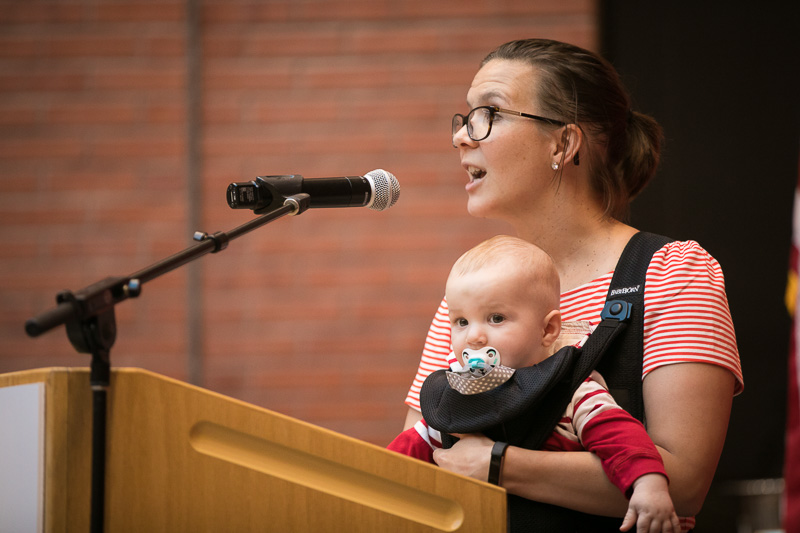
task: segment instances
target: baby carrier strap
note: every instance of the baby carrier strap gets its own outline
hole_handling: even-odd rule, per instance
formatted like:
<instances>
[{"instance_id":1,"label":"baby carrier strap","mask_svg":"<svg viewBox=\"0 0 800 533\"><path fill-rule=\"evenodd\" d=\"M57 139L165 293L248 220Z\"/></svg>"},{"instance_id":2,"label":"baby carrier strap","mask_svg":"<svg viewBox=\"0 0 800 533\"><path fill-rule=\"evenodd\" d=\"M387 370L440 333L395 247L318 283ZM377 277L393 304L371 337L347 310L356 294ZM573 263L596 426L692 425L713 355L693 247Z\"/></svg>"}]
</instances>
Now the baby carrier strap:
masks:
<instances>
[{"instance_id":1,"label":"baby carrier strap","mask_svg":"<svg viewBox=\"0 0 800 533\"><path fill-rule=\"evenodd\" d=\"M627 330L614 344L598 363L596 369L604 378L612 395L619 405L640 421L644 422L645 418L642 388L644 309L644 297L646 273L654 253L674 239L647 232L639 232L632 237L623 252L613 275L606 300L620 300L631 304L631 314Z\"/></svg>"},{"instance_id":2,"label":"baby carrier strap","mask_svg":"<svg viewBox=\"0 0 800 533\"><path fill-rule=\"evenodd\" d=\"M571 396L583 380L596 368L604 378L612 394L619 404L640 421L644 421L644 407L642 395L644 296L646 273L654 253L673 240L656 234L639 232L630 239L618 261L608 292L604 314L608 312L614 301L625 302L626 311L629 315L625 332L611 339L611 345L599 349L591 340L602 341L606 335L594 336L602 328L614 325L605 318L584 345L584 357L579 360L573 376ZM509 532L539 531L584 532L619 531L620 519L587 514L560 507L529 500L513 495L508 495ZM560 397L560 405L562 414L566 405Z\"/></svg>"},{"instance_id":3,"label":"baby carrier strap","mask_svg":"<svg viewBox=\"0 0 800 533\"><path fill-rule=\"evenodd\" d=\"M588 356L580 361L574 375L573 384L576 388L596 368L604 378L612 394L621 406L638 419L644 421L644 410L642 388L644 295L646 273L654 253L673 240L666 237L640 231L630 239L618 261L608 292L605 313L613 301L622 301L629 305L629 317L625 332L615 338L607 349L597 350L591 345L594 334L591 335L584 346L584 354ZM536 531L582 532L587 531L619 531L620 519L587 514L560 507L529 500L513 495L508 495L509 532ZM601 329L608 320L604 319L597 328ZM587 347L592 353L586 354Z\"/></svg>"}]
</instances>

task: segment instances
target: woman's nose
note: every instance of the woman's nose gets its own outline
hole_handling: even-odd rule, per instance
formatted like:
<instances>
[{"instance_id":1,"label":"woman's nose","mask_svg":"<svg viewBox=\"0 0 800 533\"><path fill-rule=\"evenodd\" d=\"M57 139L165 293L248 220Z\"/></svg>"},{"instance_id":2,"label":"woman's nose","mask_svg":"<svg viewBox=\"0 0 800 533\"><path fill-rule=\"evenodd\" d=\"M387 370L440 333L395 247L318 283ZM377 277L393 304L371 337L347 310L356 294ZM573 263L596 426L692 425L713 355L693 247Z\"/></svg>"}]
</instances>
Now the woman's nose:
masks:
<instances>
[{"instance_id":1,"label":"woman's nose","mask_svg":"<svg viewBox=\"0 0 800 533\"><path fill-rule=\"evenodd\" d=\"M469 146L475 146L476 142L469 137L466 124L463 124L461 128L454 133L452 137L452 143L454 148L464 145Z\"/></svg>"}]
</instances>

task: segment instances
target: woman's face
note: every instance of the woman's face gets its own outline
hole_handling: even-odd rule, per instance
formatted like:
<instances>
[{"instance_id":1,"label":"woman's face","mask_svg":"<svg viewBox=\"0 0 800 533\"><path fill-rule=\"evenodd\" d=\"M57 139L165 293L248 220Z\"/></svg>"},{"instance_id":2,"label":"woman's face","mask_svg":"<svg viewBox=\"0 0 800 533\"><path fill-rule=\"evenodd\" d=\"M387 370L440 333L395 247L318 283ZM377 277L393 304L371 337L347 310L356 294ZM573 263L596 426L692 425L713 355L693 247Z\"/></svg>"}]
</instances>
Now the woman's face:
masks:
<instances>
[{"instance_id":1,"label":"woman's face","mask_svg":"<svg viewBox=\"0 0 800 533\"><path fill-rule=\"evenodd\" d=\"M453 137L454 144L459 150L461 163L467 174L468 210L472 216L512 221L520 217L535 213L548 205L557 189L551 166L557 146L552 127L540 125L537 121L505 113L496 113L489 137L477 143L469 138L466 127L462 127ZM478 71L467 94L467 103L471 109L480 106L489 105L532 114L541 114L535 97L536 73L534 68L522 61L491 60Z\"/></svg>"}]
</instances>

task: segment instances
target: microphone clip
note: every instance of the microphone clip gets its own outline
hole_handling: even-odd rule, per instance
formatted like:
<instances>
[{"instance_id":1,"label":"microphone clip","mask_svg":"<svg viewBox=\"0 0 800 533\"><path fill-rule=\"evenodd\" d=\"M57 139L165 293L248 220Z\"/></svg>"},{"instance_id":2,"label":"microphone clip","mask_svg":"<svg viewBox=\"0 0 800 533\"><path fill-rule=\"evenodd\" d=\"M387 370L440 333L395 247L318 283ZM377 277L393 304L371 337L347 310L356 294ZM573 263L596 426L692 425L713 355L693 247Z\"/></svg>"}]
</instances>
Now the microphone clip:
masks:
<instances>
[{"instance_id":1,"label":"microphone clip","mask_svg":"<svg viewBox=\"0 0 800 533\"><path fill-rule=\"evenodd\" d=\"M285 205L288 198L302 193L303 175L277 175L273 176L258 177L253 181L232 183L227 188L227 199L230 207L236 209L251 209L258 215L272 211ZM306 209L309 203L306 199Z\"/></svg>"}]
</instances>

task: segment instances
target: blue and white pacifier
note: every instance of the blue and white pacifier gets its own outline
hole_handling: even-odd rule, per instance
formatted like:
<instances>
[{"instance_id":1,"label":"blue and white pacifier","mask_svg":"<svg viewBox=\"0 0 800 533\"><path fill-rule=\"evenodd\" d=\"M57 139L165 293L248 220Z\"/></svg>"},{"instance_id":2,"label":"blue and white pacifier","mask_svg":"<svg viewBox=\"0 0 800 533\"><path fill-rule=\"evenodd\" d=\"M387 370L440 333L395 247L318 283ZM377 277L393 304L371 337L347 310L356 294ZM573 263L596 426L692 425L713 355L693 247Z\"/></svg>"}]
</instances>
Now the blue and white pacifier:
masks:
<instances>
[{"instance_id":1,"label":"blue and white pacifier","mask_svg":"<svg viewBox=\"0 0 800 533\"><path fill-rule=\"evenodd\" d=\"M464 362L464 369L475 370L481 369L487 371L492 367L499 365L500 361L500 356L498 350L489 346L487 346L477 350L464 349L462 353L462 359Z\"/></svg>"},{"instance_id":2,"label":"blue and white pacifier","mask_svg":"<svg viewBox=\"0 0 800 533\"><path fill-rule=\"evenodd\" d=\"M462 359L464 363L462 371L448 371L446 375L450 386L462 394L469 395L487 391L497 387L508 381L515 371L511 368L500 365L500 352L495 348L488 346L477 350L467 349L462 351Z\"/></svg>"}]
</instances>

